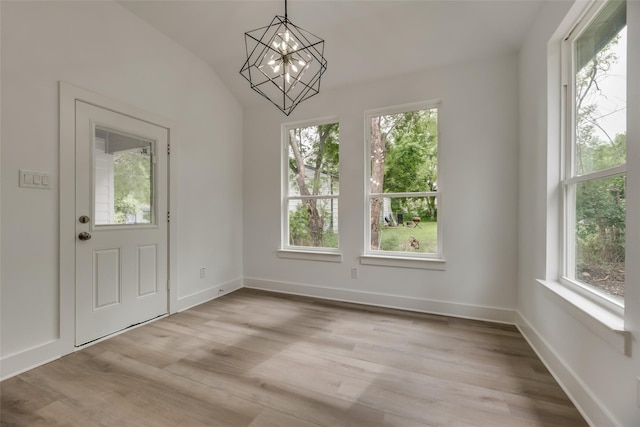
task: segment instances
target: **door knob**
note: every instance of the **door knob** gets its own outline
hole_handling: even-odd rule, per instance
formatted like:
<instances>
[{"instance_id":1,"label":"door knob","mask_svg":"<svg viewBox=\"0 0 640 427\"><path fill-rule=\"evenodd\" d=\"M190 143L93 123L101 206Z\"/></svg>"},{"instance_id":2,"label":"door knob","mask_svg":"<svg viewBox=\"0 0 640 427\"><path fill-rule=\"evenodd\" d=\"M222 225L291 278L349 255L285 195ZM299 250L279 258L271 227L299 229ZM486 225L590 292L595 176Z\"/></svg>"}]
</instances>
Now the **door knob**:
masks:
<instances>
[{"instance_id":1,"label":"door knob","mask_svg":"<svg viewBox=\"0 0 640 427\"><path fill-rule=\"evenodd\" d=\"M79 233L78 237L80 240L85 241L91 239L91 234L87 232L83 232Z\"/></svg>"}]
</instances>

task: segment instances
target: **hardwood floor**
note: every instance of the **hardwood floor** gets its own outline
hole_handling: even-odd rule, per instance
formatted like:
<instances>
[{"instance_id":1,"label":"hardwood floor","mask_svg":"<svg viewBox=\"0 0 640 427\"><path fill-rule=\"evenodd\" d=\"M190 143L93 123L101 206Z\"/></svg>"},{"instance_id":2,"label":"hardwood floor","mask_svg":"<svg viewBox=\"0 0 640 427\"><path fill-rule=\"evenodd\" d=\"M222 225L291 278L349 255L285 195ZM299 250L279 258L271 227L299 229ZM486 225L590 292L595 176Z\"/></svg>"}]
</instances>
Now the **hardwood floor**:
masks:
<instances>
[{"instance_id":1,"label":"hardwood floor","mask_svg":"<svg viewBox=\"0 0 640 427\"><path fill-rule=\"evenodd\" d=\"M294 427L321 426L483 426L556 426L569 427L587 424L514 326L333 302L244 289L186 311L132 330L0 383L2 426L136 426L174 426L187 427L214 426Z\"/></svg>"}]
</instances>

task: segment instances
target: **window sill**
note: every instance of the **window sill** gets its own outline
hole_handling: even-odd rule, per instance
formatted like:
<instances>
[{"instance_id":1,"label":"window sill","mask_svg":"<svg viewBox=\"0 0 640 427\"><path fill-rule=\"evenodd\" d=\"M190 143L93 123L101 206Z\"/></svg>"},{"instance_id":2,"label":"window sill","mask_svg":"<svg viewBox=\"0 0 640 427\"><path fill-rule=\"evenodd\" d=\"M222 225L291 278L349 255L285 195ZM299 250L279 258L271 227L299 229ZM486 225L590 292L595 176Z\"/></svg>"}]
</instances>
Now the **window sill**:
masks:
<instances>
[{"instance_id":1,"label":"window sill","mask_svg":"<svg viewBox=\"0 0 640 427\"><path fill-rule=\"evenodd\" d=\"M331 262L335 262L342 263L342 254L338 252L309 251L299 250L283 249L277 250L277 255L279 258L292 259L307 260L316 261Z\"/></svg>"},{"instance_id":2,"label":"window sill","mask_svg":"<svg viewBox=\"0 0 640 427\"><path fill-rule=\"evenodd\" d=\"M631 349L631 336L630 331L626 330L624 326L624 318L617 314L609 311L575 292L558 282L542 280L537 280L549 294L558 298L555 299L570 315L583 324L623 354L629 356Z\"/></svg>"},{"instance_id":3,"label":"window sill","mask_svg":"<svg viewBox=\"0 0 640 427\"><path fill-rule=\"evenodd\" d=\"M437 270L446 270L446 263L444 259L413 258L407 257L399 257L376 255L362 255L360 258L360 263L364 265L373 265L395 267L420 269Z\"/></svg>"}]
</instances>

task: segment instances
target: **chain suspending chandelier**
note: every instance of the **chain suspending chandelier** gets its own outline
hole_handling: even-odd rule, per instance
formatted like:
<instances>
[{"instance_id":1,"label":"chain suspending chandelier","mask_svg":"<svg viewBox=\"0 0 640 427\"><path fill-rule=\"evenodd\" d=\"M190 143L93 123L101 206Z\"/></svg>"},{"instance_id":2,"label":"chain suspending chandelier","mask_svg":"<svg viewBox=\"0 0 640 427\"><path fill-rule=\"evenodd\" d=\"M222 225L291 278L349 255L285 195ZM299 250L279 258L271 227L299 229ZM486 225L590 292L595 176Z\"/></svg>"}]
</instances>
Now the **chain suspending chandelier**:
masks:
<instances>
[{"instance_id":1,"label":"chain suspending chandelier","mask_svg":"<svg viewBox=\"0 0 640 427\"><path fill-rule=\"evenodd\" d=\"M321 77L327 68L327 60L323 57L324 51L324 40L290 22L287 15L287 0L285 0L285 16L275 16L270 25L244 33L247 59L239 73L248 80L252 88L275 105L287 116L303 101L319 93Z\"/></svg>"}]
</instances>

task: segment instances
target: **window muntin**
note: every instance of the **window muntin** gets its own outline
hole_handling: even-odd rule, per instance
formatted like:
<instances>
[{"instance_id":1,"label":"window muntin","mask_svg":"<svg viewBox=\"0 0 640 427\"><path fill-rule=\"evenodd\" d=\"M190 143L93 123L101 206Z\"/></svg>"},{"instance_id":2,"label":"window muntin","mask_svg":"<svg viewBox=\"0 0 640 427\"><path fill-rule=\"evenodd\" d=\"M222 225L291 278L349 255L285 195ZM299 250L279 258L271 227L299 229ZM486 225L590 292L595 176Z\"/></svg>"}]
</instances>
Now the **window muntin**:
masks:
<instances>
[{"instance_id":1,"label":"window muntin","mask_svg":"<svg viewBox=\"0 0 640 427\"><path fill-rule=\"evenodd\" d=\"M441 232L438 217L440 194L438 187L438 105L431 103L371 112L366 114L367 132L367 211L368 215L365 253L372 255L386 255L397 257L442 258Z\"/></svg>"},{"instance_id":2,"label":"window muntin","mask_svg":"<svg viewBox=\"0 0 640 427\"><path fill-rule=\"evenodd\" d=\"M570 69L570 123L567 141L565 177L563 184L565 197L565 253L564 278L619 306L623 305L625 275L626 185L626 1L610 1L586 18L583 24L569 41L573 63Z\"/></svg>"},{"instance_id":3,"label":"window muntin","mask_svg":"<svg viewBox=\"0 0 640 427\"><path fill-rule=\"evenodd\" d=\"M338 238L339 161L339 126L337 122L323 122L319 124L295 124L283 126L283 131L285 162L283 185L284 200L283 205L283 240L282 247L286 249L337 250L339 245Z\"/></svg>"}]
</instances>

